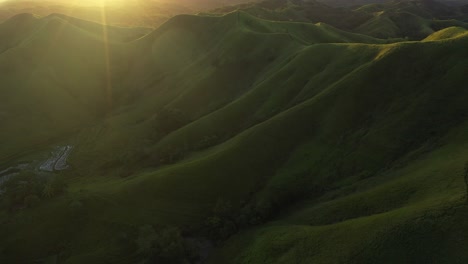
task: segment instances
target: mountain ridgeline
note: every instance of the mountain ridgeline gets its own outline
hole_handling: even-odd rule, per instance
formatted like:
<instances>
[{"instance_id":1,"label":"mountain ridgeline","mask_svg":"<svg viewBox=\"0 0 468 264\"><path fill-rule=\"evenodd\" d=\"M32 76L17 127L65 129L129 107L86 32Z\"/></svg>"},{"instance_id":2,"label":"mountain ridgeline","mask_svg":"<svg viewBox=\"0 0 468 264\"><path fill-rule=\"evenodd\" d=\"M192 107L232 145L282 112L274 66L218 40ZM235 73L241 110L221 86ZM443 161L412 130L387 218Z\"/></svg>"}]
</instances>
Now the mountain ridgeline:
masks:
<instances>
[{"instance_id":1,"label":"mountain ridgeline","mask_svg":"<svg viewBox=\"0 0 468 264\"><path fill-rule=\"evenodd\" d=\"M267 0L262 2L256 2L235 6L229 6L213 10L216 13L221 13L231 12L238 9L258 17L271 20L313 22L311 23L324 22L341 29L385 39L390 38L405 38L415 40L420 40L441 29L453 26L468 28L468 11L467 6L452 6L442 2L431 0L401 1L385 1L381 3L374 1L368 4L354 7L332 7L321 1L292 0Z\"/></svg>"},{"instance_id":2,"label":"mountain ridgeline","mask_svg":"<svg viewBox=\"0 0 468 264\"><path fill-rule=\"evenodd\" d=\"M14 16L0 25L0 177L23 163L33 163L52 146L67 146L68 169L54 173L54 182L38 183L46 174L33 169L7 181L0 195L0 263L210 263L464 263L468 262L468 214L465 164L468 160L468 90L466 86L468 63L468 35L461 11L433 20L427 17L426 1L379 4L352 9L332 8L313 2L287 1L288 7L272 6L273 0L255 5L243 5L206 14L175 16L155 30L106 26L58 14L42 17L26 14ZM415 35L416 41L404 40L404 26L384 37L379 23L406 23L401 16L422 19L420 26L431 20L438 25ZM334 23L336 16L359 20L351 29ZM311 4L328 8L318 19L307 6ZM410 5L419 11L404 11Z\"/></svg>"}]
</instances>

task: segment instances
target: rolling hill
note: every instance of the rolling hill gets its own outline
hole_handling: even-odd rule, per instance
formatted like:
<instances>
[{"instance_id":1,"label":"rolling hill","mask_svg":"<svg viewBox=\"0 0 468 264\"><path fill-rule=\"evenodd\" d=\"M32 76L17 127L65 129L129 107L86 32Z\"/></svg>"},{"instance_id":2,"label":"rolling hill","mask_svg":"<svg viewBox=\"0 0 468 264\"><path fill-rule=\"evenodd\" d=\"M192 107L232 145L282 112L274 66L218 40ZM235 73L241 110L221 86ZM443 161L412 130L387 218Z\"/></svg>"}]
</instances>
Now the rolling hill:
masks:
<instances>
[{"instance_id":1,"label":"rolling hill","mask_svg":"<svg viewBox=\"0 0 468 264\"><path fill-rule=\"evenodd\" d=\"M464 263L468 261L467 187L464 180L464 167L468 159L468 111L466 81L468 65L468 31L462 27L448 27L427 35L422 41L383 40L364 34L353 33L321 22L275 21L256 17L248 8L223 14L177 15L154 30L107 26L59 14L42 17L26 14L14 16L0 25L0 165L0 173L24 163L35 164L54 146L74 146L69 158L70 169L49 174L32 169L8 181L0 197L0 263L186 263L201 260L211 263ZM61 178L67 190L52 192L55 182L38 187L35 179Z\"/></svg>"},{"instance_id":2,"label":"rolling hill","mask_svg":"<svg viewBox=\"0 0 468 264\"><path fill-rule=\"evenodd\" d=\"M374 18L359 26L355 31L376 37L407 37L411 39L422 39L435 32L444 28L452 26L456 26L468 28L467 20L468 14L460 8L456 7L448 6L436 1L427 1L391 2L380 5L373 4L361 7L357 10L366 11L373 14Z\"/></svg>"},{"instance_id":3,"label":"rolling hill","mask_svg":"<svg viewBox=\"0 0 468 264\"><path fill-rule=\"evenodd\" d=\"M320 2L333 6L345 7L354 6L360 6L370 4L382 4L392 2L392 0L352 0L348 1L342 0L320 0ZM460 6L468 4L467 0L438 0L438 2L451 6ZM411 0L404 0L408 2L413 1Z\"/></svg>"},{"instance_id":4,"label":"rolling hill","mask_svg":"<svg viewBox=\"0 0 468 264\"><path fill-rule=\"evenodd\" d=\"M341 29L384 39L401 38L408 38L412 40L420 40L441 29L453 26L468 28L467 20L468 14L464 7L446 5L442 2L431 0L401 1L390 1L379 4L374 2L370 4L356 7L333 7L321 2L300 0L267 0L262 2L230 6L216 9L211 12L216 13L223 13L241 10L258 17L271 20L313 22L324 22Z\"/></svg>"},{"instance_id":5,"label":"rolling hill","mask_svg":"<svg viewBox=\"0 0 468 264\"><path fill-rule=\"evenodd\" d=\"M57 13L100 23L104 23L115 26L125 26L155 28L157 27L175 15L193 13L204 10L208 10L216 7L237 4L248 1L246 0L192 0L188 1L182 0L175 1L161 0L113 0L106 2L91 0L72 1L66 0L4 0L0 2L0 22L18 14L25 13L31 13L40 16L46 16Z\"/></svg>"}]
</instances>

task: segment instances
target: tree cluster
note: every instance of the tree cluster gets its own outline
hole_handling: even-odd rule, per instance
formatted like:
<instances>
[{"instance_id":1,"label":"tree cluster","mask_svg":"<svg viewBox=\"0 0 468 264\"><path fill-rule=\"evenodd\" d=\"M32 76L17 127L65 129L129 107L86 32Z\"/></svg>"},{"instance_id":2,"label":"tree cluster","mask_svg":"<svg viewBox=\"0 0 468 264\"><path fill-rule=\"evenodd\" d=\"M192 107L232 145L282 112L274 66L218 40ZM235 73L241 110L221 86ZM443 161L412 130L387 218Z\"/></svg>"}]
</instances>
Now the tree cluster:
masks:
<instances>
[{"instance_id":1,"label":"tree cluster","mask_svg":"<svg viewBox=\"0 0 468 264\"><path fill-rule=\"evenodd\" d=\"M464 172L464 178L466 189L466 194L467 204L468 202L468 162L465 163Z\"/></svg>"},{"instance_id":2,"label":"tree cluster","mask_svg":"<svg viewBox=\"0 0 468 264\"><path fill-rule=\"evenodd\" d=\"M43 199L48 199L63 194L66 190L67 186L62 177L56 175L50 176L39 175L31 171L24 171L15 176L3 184L3 192L1 201L1 205L11 211L26 208L36 207Z\"/></svg>"},{"instance_id":3,"label":"tree cluster","mask_svg":"<svg viewBox=\"0 0 468 264\"><path fill-rule=\"evenodd\" d=\"M167 227L156 231L153 226L149 225L141 226L136 241L138 253L144 257L143 263L147 264L151 264L155 263L160 264L184 264L195 263L198 258L198 253L196 248L185 239L183 237L180 230L175 227Z\"/></svg>"}]
</instances>

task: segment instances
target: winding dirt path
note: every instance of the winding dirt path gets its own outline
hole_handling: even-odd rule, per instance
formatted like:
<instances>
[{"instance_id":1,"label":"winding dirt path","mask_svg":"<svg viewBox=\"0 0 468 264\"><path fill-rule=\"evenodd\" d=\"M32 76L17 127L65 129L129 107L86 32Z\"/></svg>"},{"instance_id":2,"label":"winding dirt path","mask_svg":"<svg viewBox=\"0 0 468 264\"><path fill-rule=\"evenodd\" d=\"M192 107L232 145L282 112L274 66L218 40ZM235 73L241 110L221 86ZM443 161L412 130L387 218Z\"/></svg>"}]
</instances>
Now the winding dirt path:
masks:
<instances>
[{"instance_id":1,"label":"winding dirt path","mask_svg":"<svg viewBox=\"0 0 468 264\"><path fill-rule=\"evenodd\" d=\"M73 148L73 146L64 146L58 147L58 149L57 150L52 152L52 156L50 158L40 165L39 169L43 171L51 172L64 170L68 168L67 160Z\"/></svg>"}]
</instances>

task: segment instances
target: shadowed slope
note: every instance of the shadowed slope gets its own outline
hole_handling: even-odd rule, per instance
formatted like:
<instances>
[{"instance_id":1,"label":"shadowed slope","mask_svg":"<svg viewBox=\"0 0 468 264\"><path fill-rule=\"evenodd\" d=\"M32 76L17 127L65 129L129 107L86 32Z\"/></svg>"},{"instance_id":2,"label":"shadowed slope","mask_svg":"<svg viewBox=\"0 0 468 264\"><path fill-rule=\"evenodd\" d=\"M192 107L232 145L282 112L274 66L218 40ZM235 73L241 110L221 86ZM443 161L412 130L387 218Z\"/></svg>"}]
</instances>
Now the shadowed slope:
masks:
<instances>
[{"instance_id":1,"label":"shadowed slope","mask_svg":"<svg viewBox=\"0 0 468 264\"><path fill-rule=\"evenodd\" d=\"M128 38L130 30L122 29L118 37L120 29L115 29L111 35L109 41L102 39L102 27L97 24L88 24L88 29L73 25L79 20L71 19L73 23L68 22L66 17L60 16L51 16L39 19L26 14L15 17L0 25L0 34L6 35L0 44L4 44L5 50L0 56L1 101L4 114L2 122L6 128L1 131L2 137L9 137L8 145L1 146L1 159L5 158L6 152L12 154L12 150L21 151L23 147L31 146L67 132L106 113L110 94L103 87L107 81L108 63L105 55L107 51L111 59L113 79L120 78L118 73L125 70L126 64L122 55L124 48L118 45L117 40ZM32 125L37 130L34 135L29 135L26 128ZM138 29L131 34L139 34ZM50 130L50 126L54 126L54 130ZM24 131L19 133L13 131Z\"/></svg>"}]
</instances>

